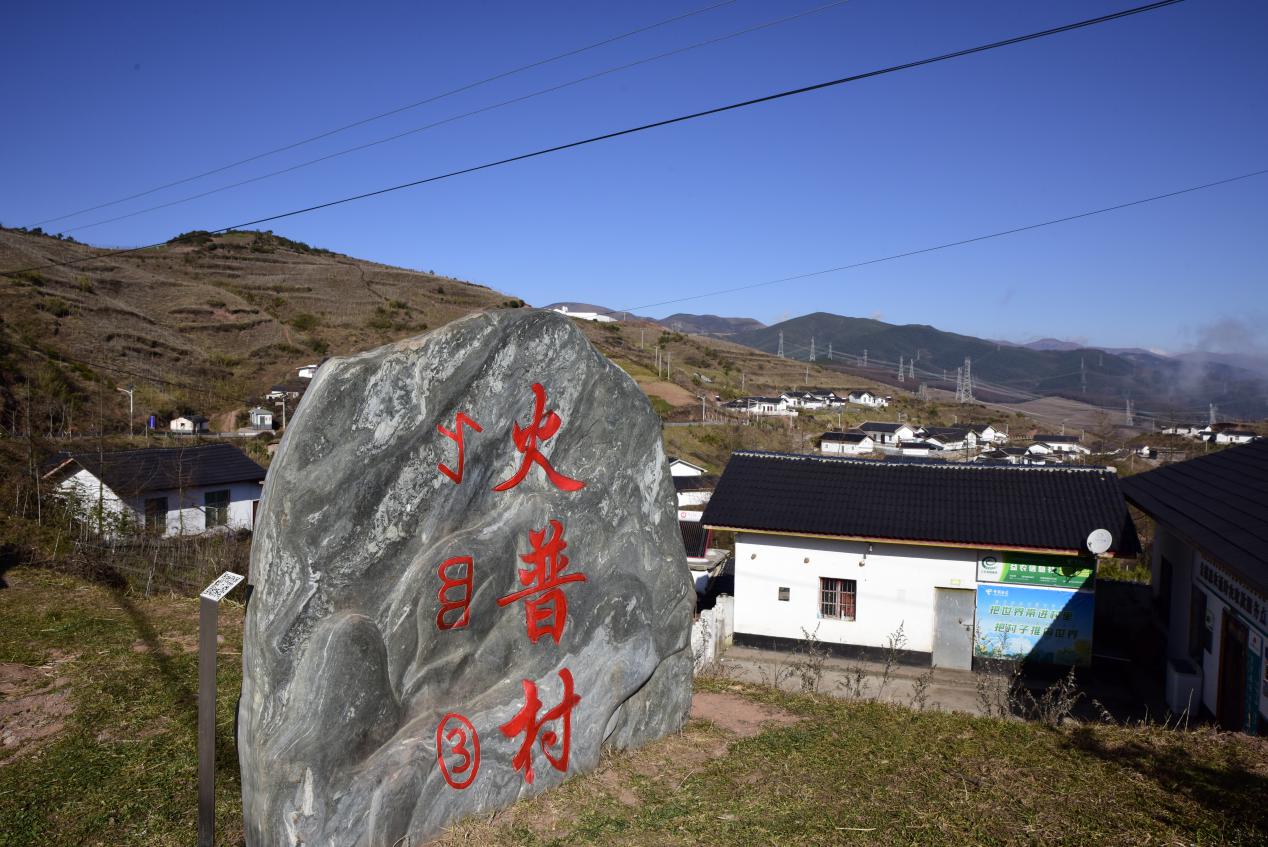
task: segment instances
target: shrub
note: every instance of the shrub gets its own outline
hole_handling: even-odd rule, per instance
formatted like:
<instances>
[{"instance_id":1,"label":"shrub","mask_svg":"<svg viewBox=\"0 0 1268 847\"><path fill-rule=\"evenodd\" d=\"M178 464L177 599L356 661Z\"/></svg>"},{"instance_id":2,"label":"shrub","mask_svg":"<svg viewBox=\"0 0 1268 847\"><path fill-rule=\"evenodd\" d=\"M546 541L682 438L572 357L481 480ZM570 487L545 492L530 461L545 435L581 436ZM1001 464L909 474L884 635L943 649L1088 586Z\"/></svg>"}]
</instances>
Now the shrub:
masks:
<instances>
[{"instance_id":1,"label":"shrub","mask_svg":"<svg viewBox=\"0 0 1268 847\"><path fill-rule=\"evenodd\" d=\"M305 332L310 331L319 325L319 320L317 316L310 313L300 313L291 320L291 325L298 330Z\"/></svg>"}]
</instances>

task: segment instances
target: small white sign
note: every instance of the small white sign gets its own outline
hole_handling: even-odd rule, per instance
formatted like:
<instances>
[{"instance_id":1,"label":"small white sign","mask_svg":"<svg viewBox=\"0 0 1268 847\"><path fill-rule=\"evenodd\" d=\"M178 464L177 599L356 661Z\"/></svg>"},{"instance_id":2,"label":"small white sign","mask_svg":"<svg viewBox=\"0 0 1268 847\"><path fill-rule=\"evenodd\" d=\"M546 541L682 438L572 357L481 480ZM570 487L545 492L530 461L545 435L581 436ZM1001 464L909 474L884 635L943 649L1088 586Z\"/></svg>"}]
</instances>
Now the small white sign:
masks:
<instances>
[{"instance_id":1,"label":"small white sign","mask_svg":"<svg viewBox=\"0 0 1268 847\"><path fill-rule=\"evenodd\" d=\"M201 593L200 597L215 602L220 602L224 597L244 580L244 576L231 572L226 571L214 581Z\"/></svg>"},{"instance_id":2,"label":"small white sign","mask_svg":"<svg viewBox=\"0 0 1268 847\"><path fill-rule=\"evenodd\" d=\"M703 513L699 511L682 510L678 510L678 521L699 522Z\"/></svg>"}]
</instances>

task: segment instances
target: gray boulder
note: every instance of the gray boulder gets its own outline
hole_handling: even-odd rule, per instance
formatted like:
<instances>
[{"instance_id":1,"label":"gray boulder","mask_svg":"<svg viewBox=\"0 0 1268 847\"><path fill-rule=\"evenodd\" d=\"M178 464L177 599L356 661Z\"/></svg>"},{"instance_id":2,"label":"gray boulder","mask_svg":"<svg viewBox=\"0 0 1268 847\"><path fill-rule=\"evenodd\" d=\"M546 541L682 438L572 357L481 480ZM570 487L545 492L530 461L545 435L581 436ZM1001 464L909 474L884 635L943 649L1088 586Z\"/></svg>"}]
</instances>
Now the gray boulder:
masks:
<instances>
[{"instance_id":1,"label":"gray boulder","mask_svg":"<svg viewBox=\"0 0 1268 847\"><path fill-rule=\"evenodd\" d=\"M568 317L535 310L507 310L471 316L429 334L322 365L268 470L253 546L238 740L248 845L392 845L404 837L417 844L465 814L499 809L596 766L603 748L636 747L682 727L691 698L690 621L694 600L657 418L633 381L593 348Z\"/></svg>"}]
</instances>

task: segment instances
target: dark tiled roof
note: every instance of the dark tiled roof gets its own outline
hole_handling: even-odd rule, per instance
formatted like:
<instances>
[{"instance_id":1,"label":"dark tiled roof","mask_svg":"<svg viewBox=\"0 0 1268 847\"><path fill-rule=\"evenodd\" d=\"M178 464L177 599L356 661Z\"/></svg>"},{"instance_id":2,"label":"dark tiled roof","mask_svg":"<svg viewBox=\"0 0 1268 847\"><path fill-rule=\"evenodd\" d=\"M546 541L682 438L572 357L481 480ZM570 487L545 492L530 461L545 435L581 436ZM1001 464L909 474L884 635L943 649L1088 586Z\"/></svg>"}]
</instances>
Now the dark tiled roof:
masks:
<instances>
[{"instance_id":1,"label":"dark tiled roof","mask_svg":"<svg viewBox=\"0 0 1268 847\"><path fill-rule=\"evenodd\" d=\"M698 558L704 558L707 554L708 531L701 522L693 521L679 521L680 529L687 557Z\"/></svg>"},{"instance_id":2,"label":"dark tiled roof","mask_svg":"<svg viewBox=\"0 0 1268 847\"><path fill-rule=\"evenodd\" d=\"M851 443L861 443L864 439L871 438L867 433L855 431L849 432L829 431L822 434L820 441Z\"/></svg>"},{"instance_id":3,"label":"dark tiled roof","mask_svg":"<svg viewBox=\"0 0 1268 847\"><path fill-rule=\"evenodd\" d=\"M1171 527L1182 536L1262 590L1268 591L1268 440L1230 448L1126 478L1122 485L1128 500L1158 521Z\"/></svg>"},{"instance_id":4,"label":"dark tiled roof","mask_svg":"<svg viewBox=\"0 0 1268 847\"><path fill-rule=\"evenodd\" d=\"M752 452L734 453L703 516L704 523L715 527L807 534L1065 551L1082 551L1089 532L1102 527L1113 532L1112 551L1133 556L1140 549L1115 473L1101 468L1070 468L996 467L966 464L891 462Z\"/></svg>"},{"instance_id":5,"label":"dark tiled roof","mask_svg":"<svg viewBox=\"0 0 1268 847\"><path fill-rule=\"evenodd\" d=\"M266 470L232 444L221 443L201 446L143 449L105 453L78 453L62 455L60 459L72 461L95 475L117 494L124 497L133 496L151 491L245 482L259 482L265 478Z\"/></svg>"},{"instance_id":6,"label":"dark tiled roof","mask_svg":"<svg viewBox=\"0 0 1268 847\"><path fill-rule=\"evenodd\" d=\"M862 431L888 432L891 433L896 432L900 427L907 426L910 428L907 424L894 422L872 422L868 421L861 424L856 428Z\"/></svg>"},{"instance_id":7,"label":"dark tiled roof","mask_svg":"<svg viewBox=\"0 0 1268 847\"><path fill-rule=\"evenodd\" d=\"M716 485L718 477L714 475L693 475L689 476L676 476L672 477L674 487L676 492L701 491L712 491Z\"/></svg>"},{"instance_id":8,"label":"dark tiled roof","mask_svg":"<svg viewBox=\"0 0 1268 847\"><path fill-rule=\"evenodd\" d=\"M970 430L966 428L952 427L927 427L923 430L927 435L931 435L948 438L952 440L964 440L968 435Z\"/></svg>"}]
</instances>

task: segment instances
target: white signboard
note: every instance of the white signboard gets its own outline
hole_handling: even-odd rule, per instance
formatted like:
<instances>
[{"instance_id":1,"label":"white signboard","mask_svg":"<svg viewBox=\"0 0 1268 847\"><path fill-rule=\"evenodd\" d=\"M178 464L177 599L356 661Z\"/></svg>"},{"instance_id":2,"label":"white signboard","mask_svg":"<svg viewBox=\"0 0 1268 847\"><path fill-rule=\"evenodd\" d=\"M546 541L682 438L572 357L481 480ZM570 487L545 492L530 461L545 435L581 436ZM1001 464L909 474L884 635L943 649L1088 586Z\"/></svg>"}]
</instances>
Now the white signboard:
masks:
<instances>
[{"instance_id":1,"label":"white signboard","mask_svg":"<svg viewBox=\"0 0 1268 847\"><path fill-rule=\"evenodd\" d=\"M201 593L200 597L218 603L231 591L241 583L245 577L235 573L226 571L214 581Z\"/></svg>"}]
</instances>

